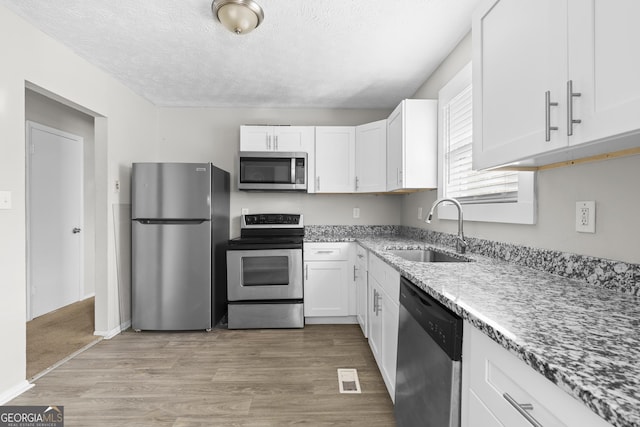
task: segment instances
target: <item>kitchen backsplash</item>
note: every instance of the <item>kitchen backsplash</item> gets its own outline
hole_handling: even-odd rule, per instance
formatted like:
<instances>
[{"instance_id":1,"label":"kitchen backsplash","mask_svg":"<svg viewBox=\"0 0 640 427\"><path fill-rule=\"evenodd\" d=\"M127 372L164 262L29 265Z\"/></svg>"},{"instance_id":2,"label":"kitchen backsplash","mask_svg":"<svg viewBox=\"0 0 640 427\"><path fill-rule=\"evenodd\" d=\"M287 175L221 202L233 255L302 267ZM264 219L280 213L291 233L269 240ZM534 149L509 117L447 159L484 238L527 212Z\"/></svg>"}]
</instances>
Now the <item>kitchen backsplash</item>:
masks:
<instances>
[{"instance_id":1,"label":"kitchen backsplash","mask_svg":"<svg viewBox=\"0 0 640 427\"><path fill-rule=\"evenodd\" d=\"M582 281L589 284L635 295L640 297L640 265L618 261L563 252L504 243L470 237L466 237L469 251L481 255L528 267L564 277ZM378 235L396 235L450 247L455 247L455 235L413 227L399 226L323 226L312 225L305 227L305 239L321 238L325 241L333 239L340 240L351 237Z\"/></svg>"}]
</instances>

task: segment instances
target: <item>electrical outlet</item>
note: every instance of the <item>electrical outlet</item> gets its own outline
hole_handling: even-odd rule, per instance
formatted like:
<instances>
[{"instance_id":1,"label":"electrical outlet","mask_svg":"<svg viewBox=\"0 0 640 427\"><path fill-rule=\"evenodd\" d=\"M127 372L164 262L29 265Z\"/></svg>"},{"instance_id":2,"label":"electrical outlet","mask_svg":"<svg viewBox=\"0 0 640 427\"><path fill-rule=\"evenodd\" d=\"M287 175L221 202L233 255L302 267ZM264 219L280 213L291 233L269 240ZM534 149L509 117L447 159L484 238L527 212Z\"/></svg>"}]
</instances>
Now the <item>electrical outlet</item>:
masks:
<instances>
[{"instance_id":1,"label":"electrical outlet","mask_svg":"<svg viewBox=\"0 0 640 427\"><path fill-rule=\"evenodd\" d=\"M11 191L0 191L0 209L5 210L7 210L12 209L12 201L11 197L12 195Z\"/></svg>"},{"instance_id":2,"label":"electrical outlet","mask_svg":"<svg viewBox=\"0 0 640 427\"><path fill-rule=\"evenodd\" d=\"M418 207L417 219L420 220L424 219L423 218L423 209L422 207Z\"/></svg>"},{"instance_id":3,"label":"electrical outlet","mask_svg":"<svg viewBox=\"0 0 640 427\"><path fill-rule=\"evenodd\" d=\"M359 218L360 216L360 209L358 207L354 207L353 210L353 218Z\"/></svg>"},{"instance_id":4,"label":"electrical outlet","mask_svg":"<svg viewBox=\"0 0 640 427\"><path fill-rule=\"evenodd\" d=\"M586 233L595 233L595 201L580 201L576 203L576 223L575 227L577 232Z\"/></svg>"},{"instance_id":5,"label":"electrical outlet","mask_svg":"<svg viewBox=\"0 0 640 427\"><path fill-rule=\"evenodd\" d=\"M119 180L115 180L114 185L114 191L115 193L119 193L121 188L120 182Z\"/></svg>"}]
</instances>

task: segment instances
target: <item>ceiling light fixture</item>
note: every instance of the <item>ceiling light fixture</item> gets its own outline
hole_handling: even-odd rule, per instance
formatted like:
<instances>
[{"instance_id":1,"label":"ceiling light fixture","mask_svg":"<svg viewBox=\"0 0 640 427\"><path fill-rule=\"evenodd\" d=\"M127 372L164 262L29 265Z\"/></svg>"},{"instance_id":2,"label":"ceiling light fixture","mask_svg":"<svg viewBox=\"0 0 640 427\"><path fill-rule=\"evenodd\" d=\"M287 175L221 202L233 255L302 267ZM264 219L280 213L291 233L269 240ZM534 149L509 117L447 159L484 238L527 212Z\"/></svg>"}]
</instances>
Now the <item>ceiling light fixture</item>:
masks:
<instances>
[{"instance_id":1,"label":"ceiling light fixture","mask_svg":"<svg viewBox=\"0 0 640 427\"><path fill-rule=\"evenodd\" d=\"M264 18L264 13L261 7L253 0L214 0L212 4L212 10L218 20L229 30L237 34L246 34L250 32L260 25Z\"/></svg>"}]
</instances>

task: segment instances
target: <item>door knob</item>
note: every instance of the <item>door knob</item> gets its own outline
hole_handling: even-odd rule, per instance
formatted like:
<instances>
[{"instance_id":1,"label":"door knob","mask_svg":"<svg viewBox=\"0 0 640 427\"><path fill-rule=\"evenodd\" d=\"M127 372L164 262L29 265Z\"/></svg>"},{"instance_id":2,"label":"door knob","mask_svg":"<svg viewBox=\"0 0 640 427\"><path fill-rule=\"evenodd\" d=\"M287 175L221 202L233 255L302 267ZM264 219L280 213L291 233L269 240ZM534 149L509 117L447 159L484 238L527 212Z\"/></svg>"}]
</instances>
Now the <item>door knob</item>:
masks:
<instances>
[{"instance_id":1,"label":"door knob","mask_svg":"<svg viewBox=\"0 0 640 427\"><path fill-rule=\"evenodd\" d=\"M75 234L80 233L81 229L77 227L76 227L72 229L73 234Z\"/></svg>"}]
</instances>

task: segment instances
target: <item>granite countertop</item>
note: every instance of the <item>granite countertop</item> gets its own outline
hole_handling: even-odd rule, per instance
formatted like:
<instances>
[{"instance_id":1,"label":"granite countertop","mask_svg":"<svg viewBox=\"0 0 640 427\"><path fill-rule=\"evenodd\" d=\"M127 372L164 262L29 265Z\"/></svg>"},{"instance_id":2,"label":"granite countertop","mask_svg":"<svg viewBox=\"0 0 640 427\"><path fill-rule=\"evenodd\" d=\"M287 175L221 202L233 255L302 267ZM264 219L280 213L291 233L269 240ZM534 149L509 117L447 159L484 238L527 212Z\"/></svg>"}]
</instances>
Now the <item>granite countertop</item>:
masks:
<instances>
[{"instance_id":1,"label":"granite countertop","mask_svg":"<svg viewBox=\"0 0 640 427\"><path fill-rule=\"evenodd\" d=\"M469 253L464 255L475 262L447 263L423 263L407 261L390 253L390 249L432 248L455 255L454 249L398 236L367 236L363 237L318 236L304 241L326 242L339 241L356 241L392 266L402 274L484 333L612 424L619 427L640 427L640 297L622 293L510 263Z\"/></svg>"}]
</instances>

